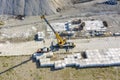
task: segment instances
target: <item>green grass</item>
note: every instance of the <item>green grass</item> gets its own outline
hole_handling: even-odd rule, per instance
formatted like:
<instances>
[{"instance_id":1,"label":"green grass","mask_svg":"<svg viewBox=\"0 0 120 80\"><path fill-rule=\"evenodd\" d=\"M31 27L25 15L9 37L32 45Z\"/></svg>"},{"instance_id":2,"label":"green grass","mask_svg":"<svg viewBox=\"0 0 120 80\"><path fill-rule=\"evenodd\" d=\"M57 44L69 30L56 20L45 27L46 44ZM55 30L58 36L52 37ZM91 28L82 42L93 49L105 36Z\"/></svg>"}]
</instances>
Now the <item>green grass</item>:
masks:
<instances>
[{"instance_id":1,"label":"green grass","mask_svg":"<svg viewBox=\"0 0 120 80\"><path fill-rule=\"evenodd\" d=\"M9 64L7 63L2 63L3 68L4 67L8 67Z\"/></svg>"},{"instance_id":2,"label":"green grass","mask_svg":"<svg viewBox=\"0 0 120 80\"><path fill-rule=\"evenodd\" d=\"M35 63L33 63L32 61L26 64L24 64L21 66L15 67L17 68L12 69L1 75L0 76L0 80L7 80L10 76L10 79L8 80L13 80L14 78L14 77L18 80L25 80L26 78L26 77L30 79L28 80L47 80L51 79L52 80L57 80L55 79L60 80L116 80L116 73L117 75L116 71L118 71L118 76L120 80L120 68L117 69L113 67L99 68L92 68L82 69L68 68L70 67L61 70L51 71L50 68L37 68ZM18 57L0 57L0 61L2 61L1 63L2 65L0 67L0 71L2 71L6 70L11 67L13 67L15 65L20 63L25 60L29 58L31 56L20 56ZM18 61L17 63L15 62ZM18 74L15 73L20 73ZM22 74L24 73L25 75Z\"/></svg>"}]
</instances>

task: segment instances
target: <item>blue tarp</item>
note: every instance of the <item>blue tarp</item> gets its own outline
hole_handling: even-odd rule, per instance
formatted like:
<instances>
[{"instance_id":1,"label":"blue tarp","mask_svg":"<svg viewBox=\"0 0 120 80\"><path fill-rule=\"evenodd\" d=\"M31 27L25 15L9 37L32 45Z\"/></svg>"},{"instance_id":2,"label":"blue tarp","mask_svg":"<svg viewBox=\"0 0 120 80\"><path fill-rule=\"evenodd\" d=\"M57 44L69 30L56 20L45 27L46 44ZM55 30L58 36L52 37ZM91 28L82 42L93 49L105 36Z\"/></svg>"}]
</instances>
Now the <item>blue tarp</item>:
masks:
<instances>
[{"instance_id":1,"label":"blue tarp","mask_svg":"<svg viewBox=\"0 0 120 80\"><path fill-rule=\"evenodd\" d=\"M117 4L117 0L111 0L104 2L104 4L115 5Z\"/></svg>"},{"instance_id":2,"label":"blue tarp","mask_svg":"<svg viewBox=\"0 0 120 80\"><path fill-rule=\"evenodd\" d=\"M70 23L66 23L65 25L66 31L70 31L69 24Z\"/></svg>"}]
</instances>

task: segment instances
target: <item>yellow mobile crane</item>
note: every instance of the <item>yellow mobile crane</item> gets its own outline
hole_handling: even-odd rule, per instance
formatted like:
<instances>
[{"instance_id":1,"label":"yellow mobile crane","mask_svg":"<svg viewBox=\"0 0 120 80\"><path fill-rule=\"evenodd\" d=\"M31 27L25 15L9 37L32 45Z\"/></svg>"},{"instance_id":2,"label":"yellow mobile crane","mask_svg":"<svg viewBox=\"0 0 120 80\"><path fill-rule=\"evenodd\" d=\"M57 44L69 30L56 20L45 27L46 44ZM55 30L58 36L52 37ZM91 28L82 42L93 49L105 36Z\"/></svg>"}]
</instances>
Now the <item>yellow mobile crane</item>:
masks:
<instances>
[{"instance_id":1,"label":"yellow mobile crane","mask_svg":"<svg viewBox=\"0 0 120 80\"><path fill-rule=\"evenodd\" d=\"M66 42L66 39L64 39L57 33L59 32L56 32L48 21L43 14L41 17L41 19L45 19L44 20L52 30L53 31L55 35L57 40L57 44L54 46L53 44L53 47L62 48L74 48L75 46L75 44L71 42Z\"/></svg>"}]
</instances>

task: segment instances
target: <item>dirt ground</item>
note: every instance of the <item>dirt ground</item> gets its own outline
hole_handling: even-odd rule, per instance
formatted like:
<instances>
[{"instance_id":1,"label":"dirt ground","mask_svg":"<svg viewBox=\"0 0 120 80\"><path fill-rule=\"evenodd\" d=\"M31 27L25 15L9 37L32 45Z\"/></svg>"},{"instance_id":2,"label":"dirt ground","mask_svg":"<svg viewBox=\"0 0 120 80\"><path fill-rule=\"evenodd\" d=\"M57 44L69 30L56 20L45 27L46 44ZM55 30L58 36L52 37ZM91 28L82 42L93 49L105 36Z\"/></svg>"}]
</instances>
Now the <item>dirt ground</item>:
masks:
<instances>
[{"instance_id":1,"label":"dirt ground","mask_svg":"<svg viewBox=\"0 0 120 80\"><path fill-rule=\"evenodd\" d=\"M120 4L119 0L117 5L112 5L104 4L102 3L106 1L104 0L99 0L101 1L96 0L90 1L86 0L87 2L70 5L72 6L68 8L66 6L65 9L57 14L52 15L48 16L47 15L47 19L51 22L64 22L69 21L75 18L79 18L84 21L84 20L88 20L95 19L105 21L107 22L109 27L108 30L112 32L119 32L120 26L120 8ZM40 17L42 15L36 16L29 16L31 17L26 16L24 20L19 20L15 19L11 16L4 15L3 17L1 14L0 18L1 18L5 21L5 25L4 26L0 26L0 42L4 42L8 40L14 42L25 41L29 41L34 39L34 35L39 31L45 31L45 27L46 23L41 20ZM58 2L60 1L58 0L57 0ZM61 1L65 2L62 0L61 0ZM68 2L66 1L65 1L66 3ZM76 1L78 0L73 0Z\"/></svg>"},{"instance_id":2,"label":"dirt ground","mask_svg":"<svg viewBox=\"0 0 120 80\"><path fill-rule=\"evenodd\" d=\"M120 80L120 69L119 67L115 67L99 68L93 68L83 69L67 68L60 70L54 70L50 68L39 68L39 66L37 66L35 62L32 61L34 60L31 60L30 56L18 56L14 57L0 57L0 80Z\"/></svg>"},{"instance_id":3,"label":"dirt ground","mask_svg":"<svg viewBox=\"0 0 120 80\"><path fill-rule=\"evenodd\" d=\"M50 68L39 68L36 64L36 63L31 60L30 56L17 56L15 57L0 57L0 80L120 80L120 68L118 67L97 68L79 69L71 68L67 68L60 70L55 70L55 71ZM11 44L7 38L18 40L23 39L23 42L21 43L12 43L12 44L16 45L12 47L17 47L16 48L16 52L15 50L14 53L19 53L21 49L24 52L21 54L24 54L26 50L25 51L25 47L27 47L27 53L30 54L31 54L39 48L41 44L39 44L36 42L30 40L33 40L33 35L38 31L44 30L43 29L45 23L41 23L42 21L39 16L32 16L30 17L25 17L25 20L15 20L17 19L8 18L4 21L7 23L3 26L0 26L0 45L1 49L0 54L4 48L5 52L6 51L14 50L14 48L12 50ZM72 5L71 9L70 9L66 11L61 11L60 13L46 17L51 22L63 22L68 21L75 18L79 18L83 20L97 19L98 20L104 20L108 22L108 31L115 32L119 32L120 28L120 3L119 3L116 5L96 4L96 3L100 3L106 0L101 0L98 2L98 0L94 0L94 1L83 3ZM114 46L109 46L110 48L114 47L119 46L119 40L120 38L116 38L116 42L115 42ZM29 41L36 43L33 45L26 46L30 43ZM3 43L4 41L6 46L2 47L3 45ZM85 43L81 42L84 47L88 45L83 45ZM113 41L109 38L105 40L107 41L108 40ZM105 45L103 42L101 45ZM81 46L78 46L78 50L79 48ZM92 48L96 47L95 45L94 47L90 47ZM20 47L21 45L22 47L22 48ZM99 44L102 42L98 43ZM25 41L24 39L25 37Z\"/></svg>"}]
</instances>

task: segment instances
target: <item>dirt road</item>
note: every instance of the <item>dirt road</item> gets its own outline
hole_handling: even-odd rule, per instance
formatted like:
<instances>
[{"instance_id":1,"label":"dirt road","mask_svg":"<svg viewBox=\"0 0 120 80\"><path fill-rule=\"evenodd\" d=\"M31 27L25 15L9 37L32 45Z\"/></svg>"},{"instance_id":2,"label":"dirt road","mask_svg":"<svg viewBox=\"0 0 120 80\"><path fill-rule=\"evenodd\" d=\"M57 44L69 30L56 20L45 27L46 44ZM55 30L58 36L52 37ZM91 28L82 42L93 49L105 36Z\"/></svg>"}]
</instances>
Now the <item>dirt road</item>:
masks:
<instances>
[{"instance_id":1,"label":"dirt road","mask_svg":"<svg viewBox=\"0 0 120 80\"><path fill-rule=\"evenodd\" d=\"M0 52L1 52L0 56L4 56L19 55L30 55L34 53L39 48L45 47L49 47L51 43L53 40L54 39L46 39L44 44L41 40L41 42L29 41L30 42L15 43L4 43L6 44L1 43L0 46ZM115 48L120 48L120 42L119 44L120 38L120 37L107 37L105 38L100 38L84 39L79 39L71 40L72 43L73 41L76 45L77 46L73 49L69 51L77 52L90 49L100 49Z\"/></svg>"}]
</instances>

